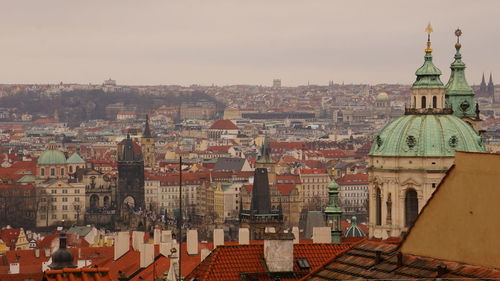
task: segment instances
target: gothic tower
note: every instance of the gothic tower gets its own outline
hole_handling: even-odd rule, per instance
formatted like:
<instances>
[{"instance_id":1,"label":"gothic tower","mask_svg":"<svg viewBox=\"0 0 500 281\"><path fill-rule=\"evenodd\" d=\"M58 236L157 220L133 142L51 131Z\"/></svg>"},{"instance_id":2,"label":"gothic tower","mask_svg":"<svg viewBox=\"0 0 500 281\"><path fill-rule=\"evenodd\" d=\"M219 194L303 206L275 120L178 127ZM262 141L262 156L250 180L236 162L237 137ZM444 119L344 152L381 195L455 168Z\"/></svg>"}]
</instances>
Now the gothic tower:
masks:
<instances>
[{"instance_id":1,"label":"gothic tower","mask_svg":"<svg viewBox=\"0 0 500 281\"><path fill-rule=\"evenodd\" d=\"M149 118L147 114L146 117L146 121L144 131L142 136L140 140L142 152L144 159L144 164L146 167L153 168L155 167L155 143L154 138L151 133L149 122Z\"/></svg>"},{"instance_id":2,"label":"gothic tower","mask_svg":"<svg viewBox=\"0 0 500 281\"><path fill-rule=\"evenodd\" d=\"M268 178L270 189L271 201L272 207L277 208L280 202L279 194L277 188L276 166L276 162L272 159L271 154L271 150L269 137L266 135L264 139L263 143L261 147L260 155L257 160L255 166L257 168L263 168L267 169Z\"/></svg>"},{"instance_id":3,"label":"gothic tower","mask_svg":"<svg viewBox=\"0 0 500 281\"><path fill-rule=\"evenodd\" d=\"M492 73L490 73L489 81L487 87L487 92L489 96L493 99L494 99L494 84L492 78Z\"/></svg>"},{"instance_id":4,"label":"gothic tower","mask_svg":"<svg viewBox=\"0 0 500 281\"><path fill-rule=\"evenodd\" d=\"M252 190L250 210L240 210L240 222L242 227L248 227L250 230L250 240L262 240L266 227L273 227L278 231L282 227L283 221L283 216L280 208L273 209L271 205L270 194L270 190L268 176L268 170L265 168L256 168L254 174L254 181Z\"/></svg>"},{"instance_id":5,"label":"gothic tower","mask_svg":"<svg viewBox=\"0 0 500 281\"><path fill-rule=\"evenodd\" d=\"M482 78L480 86L478 93L486 93L487 91L487 86L485 81L484 72L482 75Z\"/></svg>"},{"instance_id":6,"label":"gothic tower","mask_svg":"<svg viewBox=\"0 0 500 281\"><path fill-rule=\"evenodd\" d=\"M145 205L144 201L144 160L142 154L140 145L131 139L129 134L127 138L120 142L117 149L118 157L118 179L117 202L117 206L120 211L123 209L129 209L129 210L141 208L143 209Z\"/></svg>"}]
</instances>

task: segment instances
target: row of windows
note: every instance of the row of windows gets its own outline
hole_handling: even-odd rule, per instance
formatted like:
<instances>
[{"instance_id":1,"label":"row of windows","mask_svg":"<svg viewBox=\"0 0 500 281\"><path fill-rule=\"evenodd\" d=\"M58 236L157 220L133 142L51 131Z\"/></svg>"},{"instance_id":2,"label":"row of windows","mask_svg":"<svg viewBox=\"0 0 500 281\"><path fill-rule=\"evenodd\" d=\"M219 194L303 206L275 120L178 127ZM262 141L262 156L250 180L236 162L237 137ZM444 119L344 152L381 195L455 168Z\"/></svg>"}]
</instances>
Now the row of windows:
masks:
<instances>
[{"instance_id":1,"label":"row of windows","mask_svg":"<svg viewBox=\"0 0 500 281\"><path fill-rule=\"evenodd\" d=\"M368 190L368 186L343 186L345 187L341 187L341 190Z\"/></svg>"},{"instance_id":2,"label":"row of windows","mask_svg":"<svg viewBox=\"0 0 500 281\"><path fill-rule=\"evenodd\" d=\"M61 217L61 219L67 219L69 218L68 214L63 214ZM58 216L56 214L52 214L51 217L51 219L58 219ZM45 215L41 215L40 218L42 220L46 220L47 218L47 216ZM78 219L78 214L74 214L73 218L76 219Z\"/></svg>"},{"instance_id":3,"label":"row of windows","mask_svg":"<svg viewBox=\"0 0 500 281\"><path fill-rule=\"evenodd\" d=\"M50 202L57 202L57 197L51 197L50 200ZM68 202L68 198L70 197L62 197L62 202ZM41 200L39 201L43 202L47 202L47 198L43 197L39 199ZM80 198L78 197L73 197L75 202L79 202L80 200Z\"/></svg>"},{"instance_id":4,"label":"row of windows","mask_svg":"<svg viewBox=\"0 0 500 281\"><path fill-rule=\"evenodd\" d=\"M67 194L69 193L67 189L62 189L61 193L63 194ZM52 189L51 192L51 194L56 194L58 193L57 189ZM80 189L74 189L74 193L77 194L81 193L80 192Z\"/></svg>"},{"instance_id":5,"label":"row of windows","mask_svg":"<svg viewBox=\"0 0 500 281\"><path fill-rule=\"evenodd\" d=\"M329 182L329 178L324 177L322 178L303 178L302 181L304 183L325 183Z\"/></svg>"},{"instance_id":6,"label":"row of windows","mask_svg":"<svg viewBox=\"0 0 500 281\"><path fill-rule=\"evenodd\" d=\"M62 205L62 210L65 211L74 209L78 209L77 206L74 206ZM50 205L50 210L55 211L57 210L57 206L56 205L52 205L51 207ZM47 210L47 206L41 206L40 209L41 211L45 211Z\"/></svg>"}]
</instances>

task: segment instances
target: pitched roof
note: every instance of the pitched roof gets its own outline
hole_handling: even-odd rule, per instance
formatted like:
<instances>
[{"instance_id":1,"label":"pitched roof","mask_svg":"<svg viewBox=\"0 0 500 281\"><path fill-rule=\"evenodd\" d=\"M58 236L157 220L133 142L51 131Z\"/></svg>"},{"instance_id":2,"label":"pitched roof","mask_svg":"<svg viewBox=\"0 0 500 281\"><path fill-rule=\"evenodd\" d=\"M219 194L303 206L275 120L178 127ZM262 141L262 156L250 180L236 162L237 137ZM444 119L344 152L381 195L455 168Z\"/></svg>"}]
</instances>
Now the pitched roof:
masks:
<instances>
[{"instance_id":1,"label":"pitched roof","mask_svg":"<svg viewBox=\"0 0 500 281\"><path fill-rule=\"evenodd\" d=\"M225 158L218 158L216 164L214 168L215 171L241 171L244 165L246 160L243 158L227 158L223 157Z\"/></svg>"},{"instance_id":2,"label":"pitched roof","mask_svg":"<svg viewBox=\"0 0 500 281\"><path fill-rule=\"evenodd\" d=\"M335 181L340 185L368 185L368 174L345 174L344 176L337 180Z\"/></svg>"},{"instance_id":3,"label":"pitched roof","mask_svg":"<svg viewBox=\"0 0 500 281\"><path fill-rule=\"evenodd\" d=\"M186 276L185 280L191 280L191 278L196 278L201 281L217 280L218 281L241 280L240 273L252 273L261 274L259 280L275 280L267 277L267 268L264 261L264 248L261 243L260 245L247 245L219 246L188 275ZM313 269L321 265L332 257L337 255L350 248L351 244L295 244L293 248L294 260L301 259L306 259ZM297 280L309 272L300 269L295 261L294 263L294 272L287 277L280 280Z\"/></svg>"},{"instance_id":4,"label":"pitched roof","mask_svg":"<svg viewBox=\"0 0 500 281\"><path fill-rule=\"evenodd\" d=\"M232 121L228 120L217 120L211 125L209 129L226 130L238 130L238 128Z\"/></svg>"},{"instance_id":5,"label":"pitched roof","mask_svg":"<svg viewBox=\"0 0 500 281\"><path fill-rule=\"evenodd\" d=\"M104 281L112 280L109 274L109 268L65 268L61 270L47 270L44 274L43 281Z\"/></svg>"},{"instance_id":6,"label":"pitched roof","mask_svg":"<svg viewBox=\"0 0 500 281\"><path fill-rule=\"evenodd\" d=\"M389 280L402 279L416 279L441 278L444 280L448 278L460 279L471 278L500 278L500 270L490 268L474 266L461 263L447 261L406 254L401 254L401 263L398 264L398 244L378 241L363 241L325 264L307 276L302 280L338 280L361 279L385 279ZM377 263L377 252L380 252L380 261Z\"/></svg>"}]
</instances>

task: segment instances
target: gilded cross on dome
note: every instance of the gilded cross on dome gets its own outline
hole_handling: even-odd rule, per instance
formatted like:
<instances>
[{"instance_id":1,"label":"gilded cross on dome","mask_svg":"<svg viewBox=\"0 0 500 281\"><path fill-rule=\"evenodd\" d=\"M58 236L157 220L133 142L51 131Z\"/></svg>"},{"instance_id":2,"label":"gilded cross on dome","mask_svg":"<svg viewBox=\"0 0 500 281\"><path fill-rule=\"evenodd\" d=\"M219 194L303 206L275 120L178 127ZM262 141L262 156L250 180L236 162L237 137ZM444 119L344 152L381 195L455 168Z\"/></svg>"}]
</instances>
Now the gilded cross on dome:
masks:
<instances>
[{"instance_id":1,"label":"gilded cross on dome","mask_svg":"<svg viewBox=\"0 0 500 281\"><path fill-rule=\"evenodd\" d=\"M455 47L458 53L458 51L459 51L461 47L460 41L460 37L462 34L462 32L458 27L455 32L455 34L457 37L457 44L456 42Z\"/></svg>"},{"instance_id":2,"label":"gilded cross on dome","mask_svg":"<svg viewBox=\"0 0 500 281\"><path fill-rule=\"evenodd\" d=\"M426 53L430 53L432 52L430 39L430 35L433 31L433 29L430 22L429 22L425 30L425 31L428 35L427 47L425 51Z\"/></svg>"}]
</instances>

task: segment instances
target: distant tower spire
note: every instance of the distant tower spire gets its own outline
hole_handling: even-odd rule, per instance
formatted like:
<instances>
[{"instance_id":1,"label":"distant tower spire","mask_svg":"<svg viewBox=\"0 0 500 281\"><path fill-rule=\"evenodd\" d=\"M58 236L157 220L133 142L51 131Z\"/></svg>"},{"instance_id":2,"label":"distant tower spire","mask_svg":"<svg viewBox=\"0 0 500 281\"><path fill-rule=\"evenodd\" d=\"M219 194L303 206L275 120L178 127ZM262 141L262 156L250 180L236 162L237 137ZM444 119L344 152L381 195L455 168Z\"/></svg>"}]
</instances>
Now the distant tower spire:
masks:
<instances>
[{"instance_id":1,"label":"distant tower spire","mask_svg":"<svg viewBox=\"0 0 500 281\"><path fill-rule=\"evenodd\" d=\"M487 86L485 80L484 72L483 71L482 78L480 86L479 93L486 93L487 91Z\"/></svg>"},{"instance_id":2,"label":"distant tower spire","mask_svg":"<svg viewBox=\"0 0 500 281\"><path fill-rule=\"evenodd\" d=\"M487 91L488 95L492 96L493 98L494 94L494 84L492 78L492 74L490 71L489 83L488 81Z\"/></svg>"},{"instance_id":3,"label":"distant tower spire","mask_svg":"<svg viewBox=\"0 0 500 281\"><path fill-rule=\"evenodd\" d=\"M149 117L150 116L146 115L146 119L145 126L143 134L143 137L147 138L151 138L152 136L151 137L151 132L149 122Z\"/></svg>"}]
</instances>

